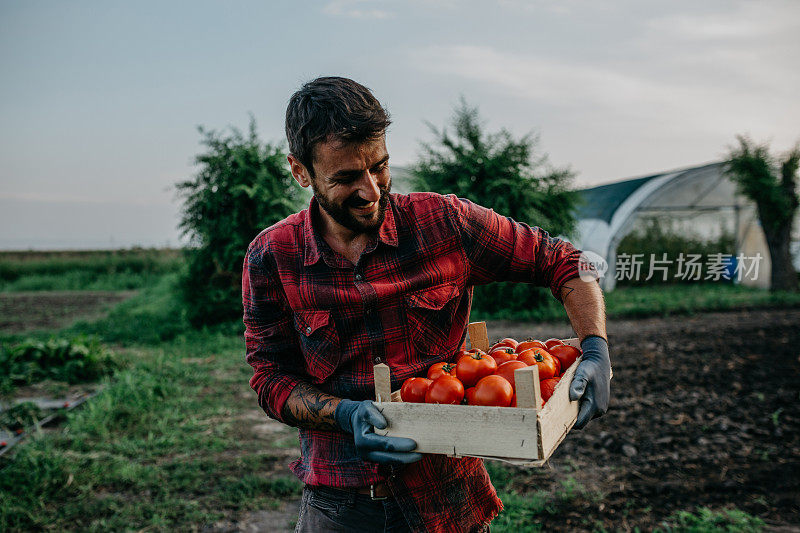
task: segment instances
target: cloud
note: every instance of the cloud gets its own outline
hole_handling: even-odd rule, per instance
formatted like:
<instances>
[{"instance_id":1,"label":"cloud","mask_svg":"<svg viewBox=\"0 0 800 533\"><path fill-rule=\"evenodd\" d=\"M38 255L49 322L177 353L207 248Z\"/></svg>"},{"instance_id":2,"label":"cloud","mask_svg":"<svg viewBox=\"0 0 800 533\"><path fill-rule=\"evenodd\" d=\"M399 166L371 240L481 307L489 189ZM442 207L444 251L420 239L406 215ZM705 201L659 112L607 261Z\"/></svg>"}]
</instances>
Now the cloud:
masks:
<instances>
[{"instance_id":1,"label":"cloud","mask_svg":"<svg viewBox=\"0 0 800 533\"><path fill-rule=\"evenodd\" d=\"M587 124L591 121L624 124L640 129L646 135L657 131L691 135L726 132L730 135L745 128L752 131L781 133L796 129L787 117L797 105L787 86L766 86L743 82L750 73L733 71L740 78L693 73L689 75L660 71L658 67L644 61L627 63L595 62L571 58L552 59L532 53L513 53L486 46L452 45L420 48L412 52L412 63L431 74L455 77L480 86L500 96L532 101L541 107L555 108L565 117ZM797 74L785 73L784 65L783 75L790 78L789 87L797 87ZM726 59L735 62L742 59L730 53ZM725 57L722 51L716 59Z\"/></svg>"},{"instance_id":2,"label":"cloud","mask_svg":"<svg viewBox=\"0 0 800 533\"><path fill-rule=\"evenodd\" d=\"M651 34L658 34L665 38L674 39L681 41L712 41L743 42L766 39L771 40L784 36L795 39L800 27L800 5L794 0L768 2L747 2L731 3L725 10L702 14L698 13L691 14L683 13L665 15L647 21L646 26L651 30Z\"/></svg>"},{"instance_id":3,"label":"cloud","mask_svg":"<svg viewBox=\"0 0 800 533\"><path fill-rule=\"evenodd\" d=\"M413 61L422 68L431 72L453 75L503 88L521 98L539 100L554 104L567 106L575 104L629 105L637 102L650 104L659 102L674 94L675 89L632 75L599 66L550 60L536 56L503 52L491 47L467 45L429 47L415 51Z\"/></svg>"},{"instance_id":4,"label":"cloud","mask_svg":"<svg viewBox=\"0 0 800 533\"><path fill-rule=\"evenodd\" d=\"M387 19L393 17L395 13L377 6L386 5L386 1L376 0L332 0L323 7L324 13L334 16L359 19Z\"/></svg>"}]
</instances>

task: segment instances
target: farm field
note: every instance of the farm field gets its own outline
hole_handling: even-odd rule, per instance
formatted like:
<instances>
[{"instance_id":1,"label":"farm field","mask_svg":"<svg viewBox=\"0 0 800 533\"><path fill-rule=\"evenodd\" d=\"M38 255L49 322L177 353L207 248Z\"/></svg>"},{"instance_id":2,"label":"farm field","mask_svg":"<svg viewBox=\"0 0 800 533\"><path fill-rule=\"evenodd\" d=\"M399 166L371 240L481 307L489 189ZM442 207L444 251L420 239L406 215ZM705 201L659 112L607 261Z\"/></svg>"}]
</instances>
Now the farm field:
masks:
<instances>
[{"instance_id":1,"label":"farm field","mask_svg":"<svg viewBox=\"0 0 800 533\"><path fill-rule=\"evenodd\" d=\"M610 412L581 431L572 431L544 469L524 469L497 462L486 462L506 509L492 524L492 531L724 531L800 531L800 361L798 357L800 309L773 301L769 307L709 312L695 310L679 317L613 318L608 323L614 374ZM291 531L300 488L286 467L299 453L295 431L265 417L247 383L251 373L243 358L243 342L235 324L215 331L192 331L182 321L170 291L174 277L168 272L135 292L112 291L125 300L101 313L89 294L60 320L29 331L3 326L0 339L11 344L26 336L41 338L94 334L113 350L120 367L103 381L104 392L40 434L32 436L0 459L0 493L0 530L18 531L47 528L70 530ZM490 338L572 336L565 322L496 321L488 321ZM30 324L36 308L20 305L14 311L19 323Z\"/></svg>"},{"instance_id":2,"label":"farm field","mask_svg":"<svg viewBox=\"0 0 800 533\"><path fill-rule=\"evenodd\" d=\"M67 326L79 319L89 320L103 315L112 306L133 296L136 291L28 291L18 292L0 293L0 330L9 333L19 333L32 330L57 330Z\"/></svg>"}]
</instances>

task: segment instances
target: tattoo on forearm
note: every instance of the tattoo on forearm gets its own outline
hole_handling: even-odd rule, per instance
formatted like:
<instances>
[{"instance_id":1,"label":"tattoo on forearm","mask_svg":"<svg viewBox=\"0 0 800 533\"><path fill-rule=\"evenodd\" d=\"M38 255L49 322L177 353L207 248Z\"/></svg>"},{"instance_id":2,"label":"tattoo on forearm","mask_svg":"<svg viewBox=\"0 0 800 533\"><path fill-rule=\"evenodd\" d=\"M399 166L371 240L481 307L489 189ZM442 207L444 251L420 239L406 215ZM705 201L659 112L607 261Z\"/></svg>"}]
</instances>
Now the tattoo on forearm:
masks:
<instances>
[{"instance_id":1,"label":"tattoo on forearm","mask_svg":"<svg viewBox=\"0 0 800 533\"><path fill-rule=\"evenodd\" d=\"M337 429L334 417L335 410L340 398L322 392L307 383L300 383L293 389L284 406L283 415L287 423L298 427L330 430Z\"/></svg>"},{"instance_id":2,"label":"tattoo on forearm","mask_svg":"<svg viewBox=\"0 0 800 533\"><path fill-rule=\"evenodd\" d=\"M574 292L575 288L566 284L562 286L562 301L566 300L567 296L568 296L573 292Z\"/></svg>"}]
</instances>

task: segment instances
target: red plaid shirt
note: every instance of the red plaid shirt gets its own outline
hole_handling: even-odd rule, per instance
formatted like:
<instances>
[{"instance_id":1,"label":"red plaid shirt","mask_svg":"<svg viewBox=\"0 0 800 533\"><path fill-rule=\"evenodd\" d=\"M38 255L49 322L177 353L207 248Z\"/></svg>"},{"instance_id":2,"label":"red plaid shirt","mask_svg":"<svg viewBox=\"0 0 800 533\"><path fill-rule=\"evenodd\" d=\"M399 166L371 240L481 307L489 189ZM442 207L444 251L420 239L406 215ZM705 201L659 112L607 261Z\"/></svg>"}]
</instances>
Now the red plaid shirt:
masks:
<instances>
[{"instance_id":1,"label":"red plaid shirt","mask_svg":"<svg viewBox=\"0 0 800 533\"><path fill-rule=\"evenodd\" d=\"M293 387L300 381L307 381L326 393L355 400L374 399L373 364L386 363L391 369L393 391L408 377L422 375L435 362L452 359L465 337L474 286L495 281L517 281L550 287L556 298L564 281L577 276L578 251L569 243L549 236L547 232L514 221L464 199L430 193L415 193L408 195L392 194L383 225L355 265L330 249L313 225L311 213L319 208L313 198L310 207L263 231L250 245L243 266L243 296L247 362L255 369L249 385L257 392L259 404L271 418L283 421L282 409ZM306 484L345 488L388 482L412 529L419 531L478 531L503 508L480 459L426 454L423 460L390 473L358 456L352 436L343 432L300 429L301 457L289 467Z\"/></svg>"}]
</instances>

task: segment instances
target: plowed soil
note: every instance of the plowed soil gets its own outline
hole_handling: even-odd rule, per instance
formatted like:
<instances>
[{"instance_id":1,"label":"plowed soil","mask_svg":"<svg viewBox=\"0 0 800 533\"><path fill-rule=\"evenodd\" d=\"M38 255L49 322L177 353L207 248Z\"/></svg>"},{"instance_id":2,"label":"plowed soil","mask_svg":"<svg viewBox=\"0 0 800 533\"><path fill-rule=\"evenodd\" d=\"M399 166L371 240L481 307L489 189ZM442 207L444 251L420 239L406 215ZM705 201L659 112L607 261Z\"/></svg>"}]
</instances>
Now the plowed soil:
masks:
<instances>
[{"instance_id":1,"label":"plowed soil","mask_svg":"<svg viewBox=\"0 0 800 533\"><path fill-rule=\"evenodd\" d=\"M607 415L591 422L584 430L571 432L552 457L549 469L515 469L513 487L521 492L543 489L557 491L570 476L596 497L580 496L563 511L541 519L545 531L575 531L605 528L613 530L653 529L675 511L707 506L714 510L737 508L763 519L771 529L800 532L800 414L800 309L716 313L665 319L609 321L609 334L614 374L610 407ZM520 339L530 336L541 338L573 336L566 324L531 325L506 322L488 323L490 339L510 336Z\"/></svg>"},{"instance_id":2,"label":"plowed soil","mask_svg":"<svg viewBox=\"0 0 800 533\"><path fill-rule=\"evenodd\" d=\"M48 329L55 330L69 325L77 319L96 319L103 315L112 305L131 297L136 291L33 291L29 292L0 293L0 331L7 333L18 333L39 329Z\"/></svg>"}]
</instances>

